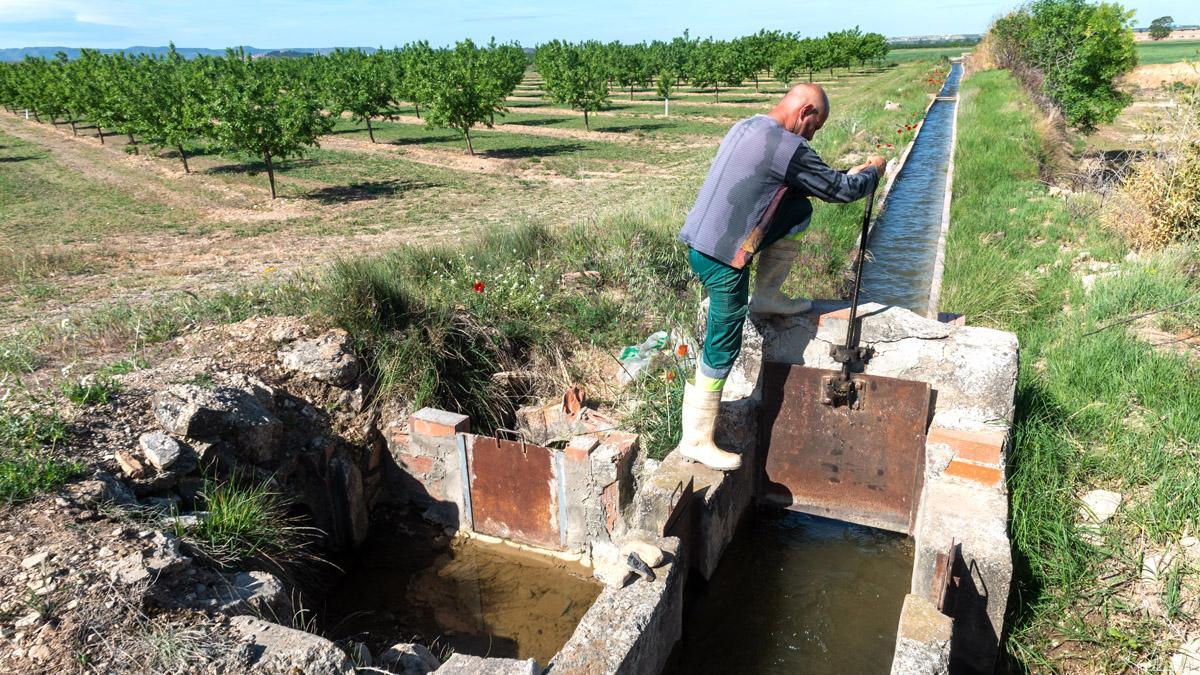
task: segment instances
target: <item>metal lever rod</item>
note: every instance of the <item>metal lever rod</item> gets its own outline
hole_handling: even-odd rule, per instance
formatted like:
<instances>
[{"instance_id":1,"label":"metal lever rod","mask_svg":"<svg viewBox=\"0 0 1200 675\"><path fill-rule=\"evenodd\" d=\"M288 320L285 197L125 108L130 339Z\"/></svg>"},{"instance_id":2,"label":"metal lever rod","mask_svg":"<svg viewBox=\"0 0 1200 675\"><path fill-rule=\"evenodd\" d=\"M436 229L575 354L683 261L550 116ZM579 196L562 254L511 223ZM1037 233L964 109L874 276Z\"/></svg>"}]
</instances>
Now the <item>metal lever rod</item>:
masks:
<instances>
[{"instance_id":1,"label":"metal lever rod","mask_svg":"<svg viewBox=\"0 0 1200 675\"><path fill-rule=\"evenodd\" d=\"M865 257L869 232L869 227L878 179L877 179L868 196L863 216L853 291L844 347L848 354L854 346L853 342ZM842 363L842 380L849 379L851 363L849 359Z\"/></svg>"}]
</instances>

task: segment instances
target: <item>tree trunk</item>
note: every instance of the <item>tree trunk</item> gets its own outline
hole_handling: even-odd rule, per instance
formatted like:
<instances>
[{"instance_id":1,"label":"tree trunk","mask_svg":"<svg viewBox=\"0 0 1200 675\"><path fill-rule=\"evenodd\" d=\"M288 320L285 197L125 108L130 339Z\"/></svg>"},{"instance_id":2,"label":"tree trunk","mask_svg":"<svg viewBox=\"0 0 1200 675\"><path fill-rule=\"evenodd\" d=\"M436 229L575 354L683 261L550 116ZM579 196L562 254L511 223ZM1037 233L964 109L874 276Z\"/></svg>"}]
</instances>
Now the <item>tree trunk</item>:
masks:
<instances>
[{"instance_id":1,"label":"tree trunk","mask_svg":"<svg viewBox=\"0 0 1200 675\"><path fill-rule=\"evenodd\" d=\"M37 111L33 109L33 114L36 121L40 123L41 122L40 117Z\"/></svg>"},{"instance_id":2,"label":"tree trunk","mask_svg":"<svg viewBox=\"0 0 1200 675\"><path fill-rule=\"evenodd\" d=\"M373 135L373 130L370 117L368 116L366 120L367 127L371 143L376 143L375 139Z\"/></svg>"},{"instance_id":3,"label":"tree trunk","mask_svg":"<svg viewBox=\"0 0 1200 675\"><path fill-rule=\"evenodd\" d=\"M96 127L97 131L97 135L99 138L102 145L104 145L104 136L102 128L98 125Z\"/></svg>"},{"instance_id":4,"label":"tree trunk","mask_svg":"<svg viewBox=\"0 0 1200 675\"><path fill-rule=\"evenodd\" d=\"M756 72L755 77L755 85L756 93L760 93L760 91L759 86L760 86L758 74Z\"/></svg>"},{"instance_id":5,"label":"tree trunk","mask_svg":"<svg viewBox=\"0 0 1200 675\"><path fill-rule=\"evenodd\" d=\"M489 127L494 127L494 110L489 110Z\"/></svg>"},{"instance_id":6,"label":"tree trunk","mask_svg":"<svg viewBox=\"0 0 1200 675\"><path fill-rule=\"evenodd\" d=\"M634 100L634 87L630 85L630 93L629 91L630 99L629 99L632 103Z\"/></svg>"},{"instance_id":7,"label":"tree trunk","mask_svg":"<svg viewBox=\"0 0 1200 675\"><path fill-rule=\"evenodd\" d=\"M809 75L808 79L809 83L813 83L813 69L810 65L808 75Z\"/></svg>"},{"instance_id":8,"label":"tree trunk","mask_svg":"<svg viewBox=\"0 0 1200 675\"><path fill-rule=\"evenodd\" d=\"M421 120L421 116L418 102L415 101L413 102L416 113L417 118Z\"/></svg>"},{"instance_id":9,"label":"tree trunk","mask_svg":"<svg viewBox=\"0 0 1200 675\"><path fill-rule=\"evenodd\" d=\"M719 84L715 84L714 86L714 90L715 102L719 102L719 95L720 91L719 88Z\"/></svg>"},{"instance_id":10,"label":"tree trunk","mask_svg":"<svg viewBox=\"0 0 1200 675\"><path fill-rule=\"evenodd\" d=\"M270 187L270 192L272 200L276 198L276 191L273 165L271 156L269 151L264 151L264 157L268 174Z\"/></svg>"},{"instance_id":11,"label":"tree trunk","mask_svg":"<svg viewBox=\"0 0 1200 675\"><path fill-rule=\"evenodd\" d=\"M77 129L76 126L76 122L72 117L69 121L70 124L72 129L73 135L78 135Z\"/></svg>"},{"instance_id":12,"label":"tree trunk","mask_svg":"<svg viewBox=\"0 0 1200 675\"><path fill-rule=\"evenodd\" d=\"M473 147L470 135L470 129L468 128L464 130L464 134L467 145L468 153L474 157Z\"/></svg>"},{"instance_id":13,"label":"tree trunk","mask_svg":"<svg viewBox=\"0 0 1200 675\"><path fill-rule=\"evenodd\" d=\"M186 173L190 174L190 170L187 159L187 156L183 147L181 144L177 144L177 149L180 155L182 163Z\"/></svg>"},{"instance_id":14,"label":"tree trunk","mask_svg":"<svg viewBox=\"0 0 1200 675\"><path fill-rule=\"evenodd\" d=\"M129 144L133 146L133 150L134 154L140 154L139 149L133 136L132 133L127 132L127 136L128 138Z\"/></svg>"},{"instance_id":15,"label":"tree trunk","mask_svg":"<svg viewBox=\"0 0 1200 675\"><path fill-rule=\"evenodd\" d=\"M829 68L830 77L832 78L833 76L833 68L832 64Z\"/></svg>"},{"instance_id":16,"label":"tree trunk","mask_svg":"<svg viewBox=\"0 0 1200 675\"><path fill-rule=\"evenodd\" d=\"M588 131L590 131L590 126L589 121L588 110L585 108L583 111L584 116L585 128Z\"/></svg>"}]
</instances>

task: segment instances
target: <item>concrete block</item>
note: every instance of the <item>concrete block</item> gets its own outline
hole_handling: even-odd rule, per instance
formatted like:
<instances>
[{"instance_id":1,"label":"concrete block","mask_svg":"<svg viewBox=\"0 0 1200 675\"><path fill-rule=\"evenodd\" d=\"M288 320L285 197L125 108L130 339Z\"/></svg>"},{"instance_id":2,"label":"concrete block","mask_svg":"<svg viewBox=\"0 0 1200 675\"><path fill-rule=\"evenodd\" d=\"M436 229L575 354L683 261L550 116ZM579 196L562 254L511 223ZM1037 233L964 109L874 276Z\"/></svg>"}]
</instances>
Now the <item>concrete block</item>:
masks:
<instances>
[{"instance_id":1,"label":"concrete block","mask_svg":"<svg viewBox=\"0 0 1200 675\"><path fill-rule=\"evenodd\" d=\"M925 598L910 594L905 598L899 623L894 657L891 671L892 675L948 675L950 666L950 654L953 624L952 619L938 611L931 601Z\"/></svg>"},{"instance_id":2,"label":"concrete block","mask_svg":"<svg viewBox=\"0 0 1200 675\"><path fill-rule=\"evenodd\" d=\"M933 585L937 555L948 551L953 541L960 544L960 557L956 560L953 575L961 578L954 610L955 626L951 652L955 672L992 672L998 652L1012 576L1012 561L1010 543L1007 536L1007 497L1002 491L950 480L943 476L927 476L915 537L915 552L911 592L922 598L933 599L935 591Z\"/></svg>"},{"instance_id":3,"label":"concrete block","mask_svg":"<svg viewBox=\"0 0 1200 675\"><path fill-rule=\"evenodd\" d=\"M455 653L433 673L440 675L539 675L543 671L533 659L523 660L478 657L459 653Z\"/></svg>"},{"instance_id":4,"label":"concrete block","mask_svg":"<svg viewBox=\"0 0 1200 675\"><path fill-rule=\"evenodd\" d=\"M662 671L675 644L680 638L682 627L683 588L686 572L677 562L681 553L679 540L675 538L659 538L655 543L666 553L665 562L655 570L656 578L653 582L638 579L623 588L606 587L582 618L571 638L550 663L550 671L558 675L656 675Z\"/></svg>"}]
</instances>

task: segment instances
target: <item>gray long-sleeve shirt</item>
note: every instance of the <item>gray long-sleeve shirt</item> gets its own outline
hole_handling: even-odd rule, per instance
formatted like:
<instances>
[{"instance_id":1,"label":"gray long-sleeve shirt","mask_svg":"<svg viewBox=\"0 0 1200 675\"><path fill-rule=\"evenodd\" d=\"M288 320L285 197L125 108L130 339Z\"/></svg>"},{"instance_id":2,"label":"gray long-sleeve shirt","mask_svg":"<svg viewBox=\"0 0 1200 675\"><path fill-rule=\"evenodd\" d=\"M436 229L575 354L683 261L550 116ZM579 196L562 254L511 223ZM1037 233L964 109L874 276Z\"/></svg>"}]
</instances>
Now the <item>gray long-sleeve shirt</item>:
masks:
<instances>
[{"instance_id":1,"label":"gray long-sleeve shirt","mask_svg":"<svg viewBox=\"0 0 1200 675\"><path fill-rule=\"evenodd\" d=\"M825 163L804 137L788 131L771 117L762 114L735 123L723 140L693 207L678 237L694 249L739 269L749 263L766 234L775 227L786 227L790 230L807 228L812 211L808 197L816 197L824 201L845 203L865 197L879 178L873 167L854 175L834 170Z\"/></svg>"}]
</instances>

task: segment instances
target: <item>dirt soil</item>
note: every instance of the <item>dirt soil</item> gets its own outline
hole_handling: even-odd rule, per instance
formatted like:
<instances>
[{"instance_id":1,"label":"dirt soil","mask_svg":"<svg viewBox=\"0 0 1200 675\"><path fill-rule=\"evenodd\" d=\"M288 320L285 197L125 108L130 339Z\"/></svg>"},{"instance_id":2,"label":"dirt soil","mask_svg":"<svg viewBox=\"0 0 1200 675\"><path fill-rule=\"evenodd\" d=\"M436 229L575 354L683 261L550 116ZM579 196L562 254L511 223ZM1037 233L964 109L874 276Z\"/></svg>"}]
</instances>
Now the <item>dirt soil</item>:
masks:
<instances>
[{"instance_id":1,"label":"dirt soil","mask_svg":"<svg viewBox=\"0 0 1200 675\"><path fill-rule=\"evenodd\" d=\"M121 386L110 403L78 407L59 398L56 406L68 421L69 441L56 452L84 463L84 475L56 493L0 510L0 673L120 672L245 672L246 649L228 628L228 617L215 610L196 608L228 585L228 577L185 544L180 552L190 559L179 571L132 580L120 572L130 558L149 557L162 540L164 498L149 486L153 480L130 478L115 457L122 451L139 457L138 435L161 428L152 412L150 397L170 384L214 382L220 384L230 377L255 377L295 401L295 421L287 410L278 411L288 428L283 444L310 446L311 428L299 440L290 437L301 418L318 421L327 453L346 444L363 447L366 421L378 413L365 411L363 388L341 389L285 369L276 355L278 344L318 335L322 329L296 317L272 317L201 329L164 345L162 361L116 378ZM117 478L141 498L139 505L109 503L113 491L100 489ZM185 493L184 479L197 489L199 478L180 478L178 492ZM182 512L196 507L184 498L179 507ZM186 659L181 664L170 660L172 653ZM386 410L387 415L403 415L402 411ZM289 617L267 617L288 623Z\"/></svg>"},{"instance_id":2,"label":"dirt soil","mask_svg":"<svg viewBox=\"0 0 1200 675\"><path fill-rule=\"evenodd\" d=\"M1195 83L1200 82L1200 65L1184 62L1179 63L1161 64L1153 64L1137 66L1132 72L1122 78L1122 82L1144 88L1156 88L1176 82Z\"/></svg>"}]
</instances>

